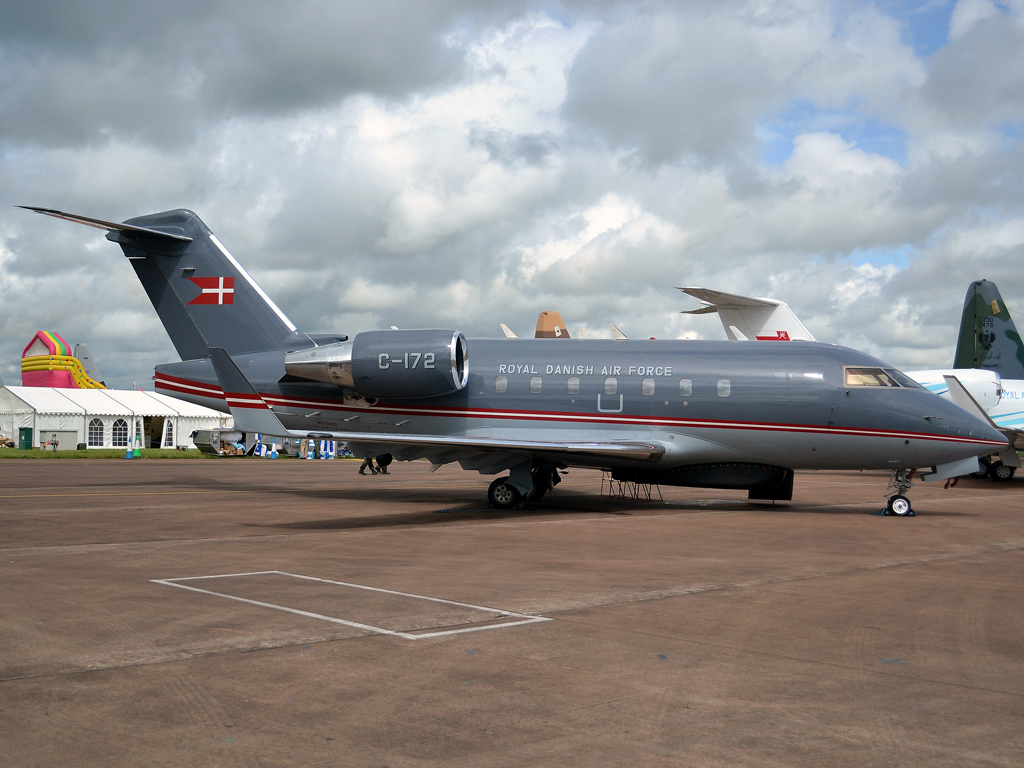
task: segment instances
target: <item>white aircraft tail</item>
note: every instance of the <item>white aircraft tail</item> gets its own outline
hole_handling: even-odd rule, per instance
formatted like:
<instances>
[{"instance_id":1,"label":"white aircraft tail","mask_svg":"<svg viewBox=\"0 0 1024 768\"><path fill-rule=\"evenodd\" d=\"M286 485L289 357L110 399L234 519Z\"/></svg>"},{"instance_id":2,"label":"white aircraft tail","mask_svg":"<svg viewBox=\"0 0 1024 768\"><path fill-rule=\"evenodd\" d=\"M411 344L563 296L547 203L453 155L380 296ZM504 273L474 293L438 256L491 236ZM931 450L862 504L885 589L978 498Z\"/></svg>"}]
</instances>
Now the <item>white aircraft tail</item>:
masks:
<instances>
[{"instance_id":1,"label":"white aircraft tail","mask_svg":"<svg viewBox=\"0 0 1024 768\"><path fill-rule=\"evenodd\" d=\"M683 311L684 314L703 314L718 313L728 336L731 340L772 341L812 341L816 340L785 302L772 299L745 297L702 288L678 287L681 291L701 301L703 306L695 310Z\"/></svg>"}]
</instances>

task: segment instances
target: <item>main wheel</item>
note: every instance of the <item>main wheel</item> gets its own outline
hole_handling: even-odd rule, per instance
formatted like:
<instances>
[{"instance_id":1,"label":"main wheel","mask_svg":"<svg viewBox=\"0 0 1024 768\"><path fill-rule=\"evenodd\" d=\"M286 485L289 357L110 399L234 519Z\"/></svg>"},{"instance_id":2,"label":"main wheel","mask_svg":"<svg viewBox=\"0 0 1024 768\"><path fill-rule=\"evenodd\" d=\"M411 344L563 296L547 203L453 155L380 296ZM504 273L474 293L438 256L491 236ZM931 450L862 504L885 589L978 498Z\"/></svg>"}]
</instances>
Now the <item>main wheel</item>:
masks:
<instances>
[{"instance_id":1,"label":"main wheel","mask_svg":"<svg viewBox=\"0 0 1024 768\"><path fill-rule=\"evenodd\" d=\"M506 482L508 478L499 478L491 483L488 489L488 501L495 508L504 510L513 508L521 501L521 493L514 487Z\"/></svg>"},{"instance_id":2,"label":"main wheel","mask_svg":"<svg viewBox=\"0 0 1024 768\"><path fill-rule=\"evenodd\" d=\"M988 477L991 470L991 465L988 459L983 458L979 460L979 470L970 474L975 477L982 479Z\"/></svg>"},{"instance_id":3,"label":"main wheel","mask_svg":"<svg viewBox=\"0 0 1024 768\"><path fill-rule=\"evenodd\" d=\"M1004 481L1009 481L1013 478L1015 471L1014 467L1006 465L1001 462L999 462L993 465L992 470L993 477L997 480Z\"/></svg>"},{"instance_id":4,"label":"main wheel","mask_svg":"<svg viewBox=\"0 0 1024 768\"><path fill-rule=\"evenodd\" d=\"M907 516L912 512L910 500L902 494L898 494L891 497L887 503L887 508L891 514L898 516Z\"/></svg>"}]
</instances>

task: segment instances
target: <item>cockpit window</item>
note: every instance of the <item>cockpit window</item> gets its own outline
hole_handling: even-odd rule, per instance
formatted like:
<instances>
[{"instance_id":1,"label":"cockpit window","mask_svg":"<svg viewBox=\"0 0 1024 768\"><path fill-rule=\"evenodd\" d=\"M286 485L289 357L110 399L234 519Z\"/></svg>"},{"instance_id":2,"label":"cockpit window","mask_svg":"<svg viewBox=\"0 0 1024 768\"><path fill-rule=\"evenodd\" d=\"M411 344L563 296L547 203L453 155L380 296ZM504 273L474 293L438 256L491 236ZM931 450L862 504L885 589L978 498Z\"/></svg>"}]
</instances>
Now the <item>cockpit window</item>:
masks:
<instances>
[{"instance_id":1,"label":"cockpit window","mask_svg":"<svg viewBox=\"0 0 1024 768\"><path fill-rule=\"evenodd\" d=\"M924 389L922 385L905 374L895 369L885 369L886 373L896 380L903 388Z\"/></svg>"},{"instance_id":2,"label":"cockpit window","mask_svg":"<svg viewBox=\"0 0 1024 768\"><path fill-rule=\"evenodd\" d=\"M859 367L848 367L845 371L845 386L862 386L900 388L921 388L918 384L904 374L894 369L890 369Z\"/></svg>"}]
</instances>

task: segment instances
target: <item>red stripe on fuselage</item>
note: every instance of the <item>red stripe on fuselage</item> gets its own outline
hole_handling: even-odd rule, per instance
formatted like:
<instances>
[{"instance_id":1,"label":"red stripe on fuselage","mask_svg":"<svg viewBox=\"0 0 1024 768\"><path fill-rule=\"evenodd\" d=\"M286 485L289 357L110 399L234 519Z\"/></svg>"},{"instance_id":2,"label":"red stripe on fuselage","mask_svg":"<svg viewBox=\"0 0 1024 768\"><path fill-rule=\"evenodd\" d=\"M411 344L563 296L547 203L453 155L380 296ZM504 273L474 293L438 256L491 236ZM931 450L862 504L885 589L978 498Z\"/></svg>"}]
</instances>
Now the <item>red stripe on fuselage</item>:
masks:
<instances>
[{"instance_id":1,"label":"red stripe on fuselage","mask_svg":"<svg viewBox=\"0 0 1024 768\"><path fill-rule=\"evenodd\" d=\"M223 390L217 385L212 385L157 372L154 377L156 386L181 392L201 395L217 399L224 399Z\"/></svg>"},{"instance_id":2,"label":"red stripe on fuselage","mask_svg":"<svg viewBox=\"0 0 1024 768\"><path fill-rule=\"evenodd\" d=\"M340 401L318 400L266 393L259 393L266 405L331 410L348 413L364 413L371 412L442 418L472 418L529 421L555 421L575 423L629 425L702 429L731 429L757 431L825 434L870 437L910 438L936 441L969 443L981 445L1003 445L1003 443L977 438L875 429L846 427L840 428L801 424L722 421L650 416L609 415L597 413L585 414L571 412L483 409L477 408L404 405L400 406L377 405L369 409L343 405ZM161 385L161 378L172 380L177 386L192 388L176 390L191 394L203 394L200 389L211 393L204 396L225 399L221 389L205 384L157 373L157 386Z\"/></svg>"}]
</instances>

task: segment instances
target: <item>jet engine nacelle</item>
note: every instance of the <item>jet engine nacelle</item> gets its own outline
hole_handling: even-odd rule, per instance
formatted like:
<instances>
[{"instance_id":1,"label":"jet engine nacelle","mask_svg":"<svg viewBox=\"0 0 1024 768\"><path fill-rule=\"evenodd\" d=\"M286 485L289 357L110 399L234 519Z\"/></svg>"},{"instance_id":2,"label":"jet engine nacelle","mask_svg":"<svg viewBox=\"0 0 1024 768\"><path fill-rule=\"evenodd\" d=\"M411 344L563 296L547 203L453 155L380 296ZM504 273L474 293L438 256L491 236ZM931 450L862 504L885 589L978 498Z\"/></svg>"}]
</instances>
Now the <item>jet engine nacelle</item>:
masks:
<instances>
[{"instance_id":1,"label":"jet engine nacelle","mask_svg":"<svg viewBox=\"0 0 1024 768\"><path fill-rule=\"evenodd\" d=\"M360 333L353 340L289 353L285 357L285 367L288 374L298 377L354 389L361 395L371 398L414 399L439 396L462 390L468 382L468 346L462 333L452 330L429 329L425 330L385 330Z\"/></svg>"}]
</instances>

